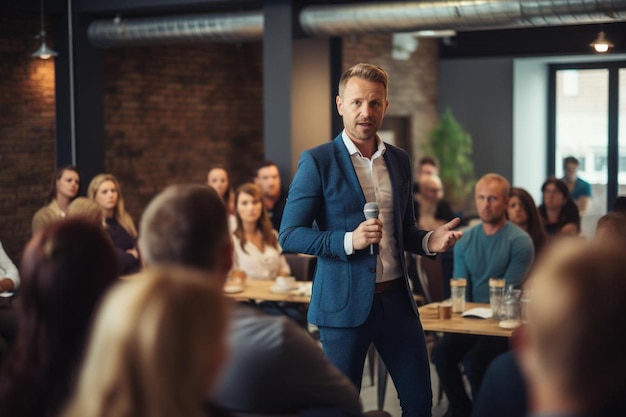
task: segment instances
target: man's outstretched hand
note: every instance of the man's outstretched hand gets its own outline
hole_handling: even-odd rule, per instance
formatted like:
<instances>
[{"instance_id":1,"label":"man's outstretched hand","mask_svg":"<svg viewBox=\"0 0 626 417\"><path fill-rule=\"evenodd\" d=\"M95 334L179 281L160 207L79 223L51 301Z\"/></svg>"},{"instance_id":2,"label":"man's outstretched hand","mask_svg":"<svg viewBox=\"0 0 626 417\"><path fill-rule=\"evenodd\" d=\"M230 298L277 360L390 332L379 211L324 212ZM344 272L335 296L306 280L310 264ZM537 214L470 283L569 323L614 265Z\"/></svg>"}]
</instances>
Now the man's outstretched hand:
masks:
<instances>
[{"instance_id":1,"label":"man's outstretched hand","mask_svg":"<svg viewBox=\"0 0 626 417\"><path fill-rule=\"evenodd\" d=\"M428 250L432 253L437 253L444 252L455 244L463 235L463 231L453 231L451 230L459 225L461 220L458 217L445 224L435 229L428 240Z\"/></svg>"}]
</instances>

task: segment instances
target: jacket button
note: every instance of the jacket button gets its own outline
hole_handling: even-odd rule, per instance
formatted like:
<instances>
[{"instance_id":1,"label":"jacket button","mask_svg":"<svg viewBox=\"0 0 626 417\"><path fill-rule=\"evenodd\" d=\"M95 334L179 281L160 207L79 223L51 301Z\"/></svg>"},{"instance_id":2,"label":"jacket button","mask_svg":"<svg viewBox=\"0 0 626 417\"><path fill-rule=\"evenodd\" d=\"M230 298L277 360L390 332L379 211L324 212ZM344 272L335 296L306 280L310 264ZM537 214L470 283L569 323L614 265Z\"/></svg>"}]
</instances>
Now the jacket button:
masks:
<instances>
[{"instance_id":1,"label":"jacket button","mask_svg":"<svg viewBox=\"0 0 626 417\"><path fill-rule=\"evenodd\" d=\"M373 273L377 272L376 271L375 267L370 267L369 270L369 272Z\"/></svg>"}]
</instances>

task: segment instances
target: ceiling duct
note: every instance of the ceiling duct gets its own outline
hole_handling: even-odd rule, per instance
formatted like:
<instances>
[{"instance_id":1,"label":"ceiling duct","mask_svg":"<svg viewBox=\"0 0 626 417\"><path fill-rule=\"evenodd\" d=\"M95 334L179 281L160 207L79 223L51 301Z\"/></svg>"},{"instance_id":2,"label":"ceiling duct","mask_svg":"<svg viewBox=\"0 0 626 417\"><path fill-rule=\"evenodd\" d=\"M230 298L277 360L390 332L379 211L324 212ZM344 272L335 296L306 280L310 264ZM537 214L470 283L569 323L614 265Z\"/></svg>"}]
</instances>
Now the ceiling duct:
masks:
<instances>
[{"instance_id":1,"label":"ceiling duct","mask_svg":"<svg viewBox=\"0 0 626 417\"><path fill-rule=\"evenodd\" d=\"M610 22L626 20L626 0L533 0L463 0L457 1L436 0L420 2L397 2L305 7L300 14L300 24L305 32L313 36L340 36L352 34L400 32L428 29L440 29L469 30L524 27L532 26L569 25Z\"/></svg>"},{"instance_id":2,"label":"ceiling duct","mask_svg":"<svg viewBox=\"0 0 626 417\"><path fill-rule=\"evenodd\" d=\"M260 10L251 12L243 12L206 15L194 15L131 19L122 19L100 20L92 22L88 29L88 37L93 45L100 48L174 43L207 42L234 42L257 41L261 40L263 36L263 14Z\"/></svg>"},{"instance_id":3,"label":"ceiling duct","mask_svg":"<svg viewBox=\"0 0 626 417\"><path fill-rule=\"evenodd\" d=\"M460 0L456 1L440 0L406 2L390 2L313 6L306 7L300 12L299 21L304 31L311 36L325 37L372 33L392 33L422 30L476 30L514 28L534 26L573 25L626 21L626 0ZM233 42L258 41L262 40L264 22L263 11L222 14L162 17L119 20L115 19L94 21L89 27L88 36L93 45L101 48L127 46L204 41L213 42Z\"/></svg>"}]
</instances>

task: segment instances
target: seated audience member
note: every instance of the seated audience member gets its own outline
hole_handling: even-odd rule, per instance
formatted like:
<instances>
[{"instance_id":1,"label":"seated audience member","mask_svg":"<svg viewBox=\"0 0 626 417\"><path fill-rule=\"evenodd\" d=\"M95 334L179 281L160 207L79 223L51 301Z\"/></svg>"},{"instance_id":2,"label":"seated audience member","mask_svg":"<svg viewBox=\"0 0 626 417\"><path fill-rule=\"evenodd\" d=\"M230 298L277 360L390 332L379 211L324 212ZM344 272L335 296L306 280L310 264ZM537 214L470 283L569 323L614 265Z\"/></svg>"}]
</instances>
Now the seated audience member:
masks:
<instances>
[{"instance_id":1,"label":"seated audience member","mask_svg":"<svg viewBox=\"0 0 626 417\"><path fill-rule=\"evenodd\" d=\"M68 207L70 203L77 195L79 191L80 181L80 176L76 167L71 165L66 165L58 169L53 178L47 200L47 205L39 209L35 214L32 221L32 232L33 234L57 219L64 218Z\"/></svg>"},{"instance_id":2,"label":"seated audience member","mask_svg":"<svg viewBox=\"0 0 626 417\"><path fill-rule=\"evenodd\" d=\"M235 195L230 181L230 177L226 168L220 167L214 167L209 170L207 176L207 184L216 190L216 191L228 209L229 217L229 225L232 231L235 227L234 208L234 197Z\"/></svg>"},{"instance_id":3,"label":"seated audience member","mask_svg":"<svg viewBox=\"0 0 626 417\"><path fill-rule=\"evenodd\" d=\"M432 230L450 221L455 217L449 203L443 199L443 187L441 181L438 176L434 175L425 174L419 177L419 192L414 195L414 208L416 220L419 227L426 230Z\"/></svg>"},{"instance_id":4,"label":"seated audience member","mask_svg":"<svg viewBox=\"0 0 626 417\"><path fill-rule=\"evenodd\" d=\"M568 156L563 161L563 170L565 174L561 180L567 185L570 197L578 207L580 215L584 214L588 208L591 201L592 193L591 187L589 183L578 177L579 160L572 156Z\"/></svg>"},{"instance_id":5,"label":"seated audience member","mask_svg":"<svg viewBox=\"0 0 626 417\"><path fill-rule=\"evenodd\" d=\"M287 318L267 315L245 304L235 303L228 332L230 357L211 396L218 405L237 412L276 414L297 413L311 408L326 407L360 413L361 407L358 392L348 379L327 361L320 348L307 333ZM175 185L167 188L152 200L143 213L140 228L139 246L146 265L171 264L196 268L204 272L207 279L223 284L233 264L233 246L228 228L226 209L216 192L209 187L197 185Z\"/></svg>"},{"instance_id":6,"label":"seated audience member","mask_svg":"<svg viewBox=\"0 0 626 417\"><path fill-rule=\"evenodd\" d=\"M454 277L465 277L468 281L469 301L489 303L488 280L492 277L504 278L507 285L519 285L531 267L534 257L533 243L529 235L505 219L505 213L508 207L510 188L508 181L498 174L486 174L475 185L475 202L482 223L468 229L454 247ZM446 416L460 417L472 415L472 403L466 392L459 366L463 364L464 371L470 383L473 398L478 398L483 377L487 367L494 358L509 349L507 338L446 333L433 350L433 358L441 384L449 402L449 406Z\"/></svg>"},{"instance_id":7,"label":"seated audience member","mask_svg":"<svg viewBox=\"0 0 626 417\"><path fill-rule=\"evenodd\" d=\"M259 280L272 280L279 276L289 276L291 272L278 242L277 231L273 228L263 204L262 193L259 187L251 183L243 183L237 190L235 195L236 227L233 233L234 257L234 269L244 271L248 279Z\"/></svg>"},{"instance_id":8,"label":"seated audience member","mask_svg":"<svg viewBox=\"0 0 626 417\"><path fill-rule=\"evenodd\" d=\"M527 415L527 391L515 352L511 351L504 354L495 359L487 370L481 389L481 394L476 401L476 406L474 410L474 417L523 417ZM626 216L616 213L609 213L598 220L596 231L594 238L596 242L602 241L606 242L617 241L622 245L626 242Z\"/></svg>"},{"instance_id":9,"label":"seated audience member","mask_svg":"<svg viewBox=\"0 0 626 417\"><path fill-rule=\"evenodd\" d=\"M616 212L618 212L626 214L626 196L617 196L615 200L612 207L611 211Z\"/></svg>"},{"instance_id":10,"label":"seated audience member","mask_svg":"<svg viewBox=\"0 0 626 417\"><path fill-rule=\"evenodd\" d=\"M271 161L264 161L257 166L256 175L253 182L260 188L263 194L263 201L274 230L279 230L287 197L287 190L282 187L280 173L277 165Z\"/></svg>"},{"instance_id":11,"label":"seated audience member","mask_svg":"<svg viewBox=\"0 0 626 417\"><path fill-rule=\"evenodd\" d=\"M439 169L437 159L427 156L420 158L418 163L415 175L415 180L413 184L413 190L412 190L414 194L419 193L419 178L423 175L432 175L439 176Z\"/></svg>"},{"instance_id":12,"label":"seated audience member","mask_svg":"<svg viewBox=\"0 0 626 417\"><path fill-rule=\"evenodd\" d=\"M14 308L8 303L0 305L0 367L14 340L16 331L16 320ZM0 242L0 293L10 293L18 289L20 281L19 271L4 250Z\"/></svg>"},{"instance_id":13,"label":"seated audience member","mask_svg":"<svg viewBox=\"0 0 626 417\"><path fill-rule=\"evenodd\" d=\"M67 398L79 364L93 313L101 296L116 280L115 255L109 238L101 228L79 219L70 219L65 221L55 222L34 235L25 248L21 268L22 279L18 309L18 332L17 337L0 376L0 416L45 417L57 415Z\"/></svg>"},{"instance_id":14,"label":"seated audience member","mask_svg":"<svg viewBox=\"0 0 626 417\"><path fill-rule=\"evenodd\" d=\"M228 324L226 306L219 280L207 279L207 275L194 270L163 266L138 273L131 281L121 283L106 296L96 316L76 388L62 417L93 417L116 416L151 417L165 416L206 417L224 416L224 411L203 407L205 392L213 386L226 355L226 331Z\"/></svg>"},{"instance_id":15,"label":"seated audience member","mask_svg":"<svg viewBox=\"0 0 626 417\"><path fill-rule=\"evenodd\" d=\"M626 215L618 212L610 212L600 218L597 222L594 239L605 240L611 239L622 244L626 244Z\"/></svg>"},{"instance_id":16,"label":"seated audience member","mask_svg":"<svg viewBox=\"0 0 626 417\"><path fill-rule=\"evenodd\" d=\"M67 214L67 218L72 218L79 217L93 224L98 225L104 228L105 226L103 213L99 205L92 200L86 197L78 197L72 201L68 207Z\"/></svg>"},{"instance_id":17,"label":"seated audience member","mask_svg":"<svg viewBox=\"0 0 626 417\"><path fill-rule=\"evenodd\" d=\"M15 290L19 288L20 280L19 272L17 268L11 260L4 250L0 242L0 293L5 292L10 292Z\"/></svg>"},{"instance_id":18,"label":"seated audience member","mask_svg":"<svg viewBox=\"0 0 626 417\"><path fill-rule=\"evenodd\" d=\"M579 212L577 207L569 196L569 192L566 184L561 180L551 177L544 182L541 188L543 195L543 202L538 209L543 221L547 236L567 235L576 236L580 233L581 221Z\"/></svg>"},{"instance_id":19,"label":"seated audience member","mask_svg":"<svg viewBox=\"0 0 626 417\"><path fill-rule=\"evenodd\" d=\"M521 228L529 234L533 242L535 252L536 256L544 246L547 240L547 237L540 214L531 195L525 189L514 187L510 190L509 203L507 210L507 219Z\"/></svg>"},{"instance_id":20,"label":"seated audience member","mask_svg":"<svg viewBox=\"0 0 626 417\"><path fill-rule=\"evenodd\" d=\"M528 388L530 413L534 416L576 416L599 417L623 415L626 405L624 394L626 390L626 327L624 323L624 306L626 302L626 281L623 276L626 269L626 258L623 246L601 241L585 242L579 239L567 239L549 250L549 256L542 257L526 283L532 290L532 301L528 309L528 323L518 337L516 353Z\"/></svg>"},{"instance_id":21,"label":"seated audience member","mask_svg":"<svg viewBox=\"0 0 626 417\"><path fill-rule=\"evenodd\" d=\"M120 249L116 253L119 275L125 275L133 273L140 269L141 263L136 246L137 232L134 222L130 215L125 211L124 201L118 181L112 174L100 174L93 178L88 187L88 197L97 203L103 212L107 231L112 239L114 246Z\"/></svg>"}]
</instances>

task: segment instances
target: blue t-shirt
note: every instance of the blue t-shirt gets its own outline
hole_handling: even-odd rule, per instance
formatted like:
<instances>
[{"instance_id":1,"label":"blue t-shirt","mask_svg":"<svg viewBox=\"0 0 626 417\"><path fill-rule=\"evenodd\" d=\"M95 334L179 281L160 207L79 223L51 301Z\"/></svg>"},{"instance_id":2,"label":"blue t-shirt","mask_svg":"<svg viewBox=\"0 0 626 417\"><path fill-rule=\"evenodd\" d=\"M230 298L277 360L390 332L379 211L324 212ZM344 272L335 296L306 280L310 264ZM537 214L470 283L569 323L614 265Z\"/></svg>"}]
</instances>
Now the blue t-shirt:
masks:
<instances>
[{"instance_id":1,"label":"blue t-shirt","mask_svg":"<svg viewBox=\"0 0 626 417\"><path fill-rule=\"evenodd\" d=\"M577 178L573 189L570 194L570 197L574 200L576 200L583 196L592 197L591 187L589 183L579 178ZM562 179L565 181L565 178Z\"/></svg>"},{"instance_id":2,"label":"blue t-shirt","mask_svg":"<svg viewBox=\"0 0 626 417\"><path fill-rule=\"evenodd\" d=\"M481 303L489 303L489 289L488 284L489 278L504 278L507 285L513 284L518 286L530 268L534 259L534 249L532 241L529 235L519 227L508 221L496 234L489 236L485 235L482 224L477 225L466 231L461 239L454 245L454 277L468 278L468 300Z\"/></svg>"}]
</instances>

